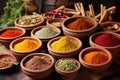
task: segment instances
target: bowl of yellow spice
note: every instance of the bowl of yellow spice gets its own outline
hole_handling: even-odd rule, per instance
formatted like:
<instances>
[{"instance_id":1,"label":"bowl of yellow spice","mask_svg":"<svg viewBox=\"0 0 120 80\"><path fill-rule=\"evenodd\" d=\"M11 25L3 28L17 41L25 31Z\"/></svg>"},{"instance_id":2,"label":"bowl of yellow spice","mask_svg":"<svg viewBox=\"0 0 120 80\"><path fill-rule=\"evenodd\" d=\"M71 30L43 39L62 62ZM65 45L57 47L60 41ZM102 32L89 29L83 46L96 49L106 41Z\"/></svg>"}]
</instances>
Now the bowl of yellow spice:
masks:
<instances>
[{"instance_id":1,"label":"bowl of yellow spice","mask_svg":"<svg viewBox=\"0 0 120 80\"><path fill-rule=\"evenodd\" d=\"M41 39L40 41L38 38L33 37L29 37L25 36L27 37L23 37L16 39L10 43L10 51L19 59L21 59L25 56L34 52L39 52L42 45Z\"/></svg>"},{"instance_id":2,"label":"bowl of yellow spice","mask_svg":"<svg viewBox=\"0 0 120 80\"><path fill-rule=\"evenodd\" d=\"M54 56L56 58L61 58L74 57L79 53L82 48L82 44L81 40L80 40L77 38L70 36L59 36L61 37L57 37L52 39L47 43L47 47L50 54Z\"/></svg>"},{"instance_id":3,"label":"bowl of yellow spice","mask_svg":"<svg viewBox=\"0 0 120 80\"><path fill-rule=\"evenodd\" d=\"M106 49L94 47L88 47L86 48L85 48L80 52L79 56L79 60L82 65L89 71L93 73L101 74L102 73L106 71L107 71L107 70L110 66L112 62L112 54Z\"/></svg>"},{"instance_id":4,"label":"bowl of yellow spice","mask_svg":"<svg viewBox=\"0 0 120 80\"><path fill-rule=\"evenodd\" d=\"M62 23L62 28L64 35L69 36L78 37L76 38L82 39L83 39L83 40L87 38L92 34L96 32L98 28L97 26L98 24L96 20L92 18L88 17L77 16L75 17L66 18Z\"/></svg>"}]
</instances>

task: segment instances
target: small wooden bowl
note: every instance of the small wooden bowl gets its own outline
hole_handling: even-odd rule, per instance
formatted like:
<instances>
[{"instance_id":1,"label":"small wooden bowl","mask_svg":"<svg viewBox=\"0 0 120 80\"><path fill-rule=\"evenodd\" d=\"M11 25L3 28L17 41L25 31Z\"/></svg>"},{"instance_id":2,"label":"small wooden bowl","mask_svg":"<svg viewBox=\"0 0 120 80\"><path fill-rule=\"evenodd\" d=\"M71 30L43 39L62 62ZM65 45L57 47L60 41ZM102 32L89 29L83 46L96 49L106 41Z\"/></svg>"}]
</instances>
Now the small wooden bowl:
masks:
<instances>
[{"instance_id":1,"label":"small wooden bowl","mask_svg":"<svg viewBox=\"0 0 120 80\"><path fill-rule=\"evenodd\" d=\"M57 37L50 40L47 45L48 50L50 54L56 58L67 58L74 57L79 53L82 48L82 44L81 40L78 39L74 37L70 36L65 36L71 39L76 41L77 43L78 41L79 47L73 50L64 52L54 50L51 48L51 44L55 41L59 40L61 37L64 37L62 36L58 37Z\"/></svg>"},{"instance_id":2,"label":"small wooden bowl","mask_svg":"<svg viewBox=\"0 0 120 80\"><path fill-rule=\"evenodd\" d=\"M60 74L63 79L64 80L74 80L72 79L76 78L81 66L78 60L77 60L73 58L64 58L60 59L57 61L56 60L55 67L56 72ZM57 65L60 60L61 60L65 59L66 59L75 61L77 64L77 68L75 70L71 71L63 71L58 68Z\"/></svg>"},{"instance_id":3,"label":"small wooden bowl","mask_svg":"<svg viewBox=\"0 0 120 80\"><path fill-rule=\"evenodd\" d=\"M30 54L23 58L20 64L21 68L23 72L24 73L28 76L33 79L41 79L45 78L51 74L52 73L55 61L55 59L50 55L46 53L32 53L34 54ZM51 64L48 66L44 68L46 69L38 70L31 70L25 67L25 63L33 57L34 56L48 56L51 60Z\"/></svg>"},{"instance_id":4,"label":"small wooden bowl","mask_svg":"<svg viewBox=\"0 0 120 80\"><path fill-rule=\"evenodd\" d=\"M42 45L42 44L41 40L38 39L34 37L22 37L17 39L16 39L11 42L10 45L10 50L13 54L14 55L20 60L27 55L32 53L35 52L39 52ZM39 46L35 48L35 49L27 51L18 51L14 49L14 45L15 45L20 42L24 40L25 39L29 39L37 41L39 45L37 45ZM21 45L21 47L22 47L22 46Z\"/></svg>"},{"instance_id":5,"label":"small wooden bowl","mask_svg":"<svg viewBox=\"0 0 120 80\"><path fill-rule=\"evenodd\" d=\"M33 37L37 37L38 38L43 42L47 42L53 38L54 38L60 35L61 33L60 29L56 27L52 27L44 26L39 26L41 27L34 28L31 32L31 36ZM56 31L57 33L57 34L51 37L47 37L43 38L44 37L38 37L34 35L35 33L36 32L43 28L46 28L44 27L48 28L47 27L50 28Z\"/></svg>"},{"instance_id":6,"label":"small wooden bowl","mask_svg":"<svg viewBox=\"0 0 120 80\"><path fill-rule=\"evenodd\" d=\"M110 66L112 62L112 57L111 53L107 50L102 48L94 47L89 47L85 48L82 50L81 51L79 54L79 60L82 65L89 71L95 73L100 74L106 71ZM83 60L84 55L90 52L94 52L92 51L101 51L107 54L109 58L105 63L97 64L92 64L88 63Z\"/></svg>"},{"instance_id":7,"label":"small wooden bowl","mask_svg":"<svg viewBox=\"0 0 120 80\"><path fill-rule=\"evenodd\" d=\"M69 36L71 36L79 38L79 39L83 40L87 38L92 34L96 32L98 28L97 26L98 24L96 20L92 18L88 17L76 16L78 17L72 17L65 19L62 23L62 28L64 35ZM91 28L83 30L73 30L68 28L67 25L77 19L80 18L81 18L90 24L94 25L91 27Z\"/></svg>"},{"instance_id":8,"label":"small wooden bowl","mask_svg":"<svg viewBox=\"0 0 120 80\"><path fill-rule=\"evenodd\" d=\"M120 45L109 47L102 46L95 44L93 40L100 35L105 33L109 33L115 36L119 39L120 39L120 35L116 33L112 32L98 32L96 33L91 35L89 39L89 42L90 46L94 47L103 48L108 50L114 55L118 54L119 52L120 54Z\"/></svg>"},{"instance_id":9,"label":"small wooden bowl","mask_svg":"<svg viewBox=\"0 0 120 80\"><path fill-rule=\"evenodd\" d=\"M23 31L21 32L23 33L18 36L13 37L9 38L3 37L0 36L0 42L7 48L9 48L10 43L15 39L16 39L25 35L26 31L22 28L16 27L7 27L9 28L2 29L0 30L0 34L1 34L7 30L18 30Z\"/></svg>"}]
</instances>

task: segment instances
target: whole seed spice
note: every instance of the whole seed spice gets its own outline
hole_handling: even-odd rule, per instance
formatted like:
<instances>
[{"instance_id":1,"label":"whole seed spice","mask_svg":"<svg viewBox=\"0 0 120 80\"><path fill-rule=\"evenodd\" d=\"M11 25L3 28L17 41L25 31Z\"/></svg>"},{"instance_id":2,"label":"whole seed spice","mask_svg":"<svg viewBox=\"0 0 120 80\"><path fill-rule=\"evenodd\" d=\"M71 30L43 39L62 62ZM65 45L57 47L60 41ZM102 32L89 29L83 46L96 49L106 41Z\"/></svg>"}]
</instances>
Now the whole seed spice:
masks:
<instances>
[{"instance_id":1,"label":"whole seed spice","mask_svg":"<svg viewBox=\"0 0 120 80\"><path fill-rule=\"evenodd\" d=\"M39 56L35 56L26 62L25 65L26 68L32 70L41 70L46 68L51 64L52 60L51 61L50 57L46 56L41 56L43 55Z\"/></svg>"},{"instance_id":2,"label":"whole seed spice","mask_svg":"<svg viewBox=\"0 0 120 80\"><path fill-rule=\"evenodd\" d=\"M60 70L65 71L72 71L76 69L77 67L77 62L73 61L75 60L69 59L63 59L59 60L59 62L57 64L57 66Z\"/></svg>"}]
</instances>

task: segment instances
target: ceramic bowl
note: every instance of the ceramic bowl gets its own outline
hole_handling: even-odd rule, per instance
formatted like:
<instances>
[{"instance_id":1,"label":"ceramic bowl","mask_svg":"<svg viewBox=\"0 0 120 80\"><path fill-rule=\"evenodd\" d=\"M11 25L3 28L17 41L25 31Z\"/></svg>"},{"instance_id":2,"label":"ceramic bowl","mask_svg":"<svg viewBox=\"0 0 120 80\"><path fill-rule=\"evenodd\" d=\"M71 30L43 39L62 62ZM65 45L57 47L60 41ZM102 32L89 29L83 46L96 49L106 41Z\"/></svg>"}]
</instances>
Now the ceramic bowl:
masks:
<instances>
[{"instance_id":1,"label":"ceramic bowl","mask_svg":"<svg viewBox=\"0 0 120 80\"><path fill-rule=\"evenodd\" d=\"M120 45L109 47L101 46L95 43L94 42L93 40L100 35L105 33L109 33L115 36L119 39L120 39L120 35L116 33L112 32L98 32L96 33L91 35L89 39L89 42L90 46L95 47L103 48L108 50L114 55L120 53Z\"/></svg>"},{"instance_id":2,"label":"ceramic bowl","mask_svg":"<svg viewBox=\"0 0 120 80\"><path fill-rule=\"evenodd\" d=\"M56 60L55 67L56 72L60 74L63 80L74 80L72 79L76 78L81 66L78 60L77 60L73 58L63 58L59 59L57 62ZM77 68L75 70L71 71L66 71L60 70L57 66L57 65L60 60L64 60L65 59L72 60L76 62L77 64Z\"/></svg>"},{"instance_id":3,"label":"ceramic bowl","mask_svg":"<svg viewBox=\"0 0 120 80\"><path fill-rule=\"evenodd\" d=\"M86 39L88 37L92 34L96 32L98 28L97 26L98 24L96 20L92 18L88 17L76 16L78 17L72 17L65 19L62 23L62 28L64 35L69 36L77 37L78 38L82 40ZM84 20L88 23L92 25L92 27L88 29L82 30L73 30L68 28L67 25L77 19L79 18L82 18Z\"/></svg>"},{"instance_id":4,"label":"ceramic bowl","mask_svg":"<svg viewBox=\"0 0 120 80\"><path fill-rule=\"evenodd\" d=\"M70 36L65 36L71 39L76 41L77 43L78 41L79 47L73 50L69 51L67 51L63 52L54 50L51 48L51 44L55 41L59 40L61 37L64 37L62 36L58 37L52 39L47 43L47 47L50 54L54 56L56 58L63 58L74 57L79 53L83 46L82 45L81 39L80 41L78 38L77 38Z\"/></svg>"},{"instance_id":5,"label":"ceramic bowl","mask_svg":"<svg viewBox=\"0 0 120 80\"><path fill-rule=\"evenodd\" d=\"M0 54L0 71L3 71L8 70L14 67L15 64L13 64L11 63L17 63L17 59L11 54ZM4 58L4 62L2 61ZM5 59L6 58L8 59ZM6 61L6 62L5 63L5 61ZM16 64L16 65L17 65L18 64Z\"/></svg>"},{"instance_id":6,"label":"ceramic bowl","mask_svg":"<svg viewBox=\"0 0 120 80\"><path fill-rule=\"evenodd\" d=\"M8 38L0 36L0 42L7 48L9 48L10 43L15 39L16 39L25 35L26 31L22 28L16 27L9 27L7 28L1 29L0 31L0 35L6 31L7 30L18 30L23 31L21 32L23 33L18 36Z\"/></svg>"},{"instance_id":7,"label":"ceramic bowl","mask_svg":"<svg viewBox=\"0 0 120 80\"><path fill-rule=\"evenodd\" d=\"M120 22L108 21L107 22L103 22L100 24L100 28L104 31L109 31L113 32L118 33L120 34ZM118 26L115 26L116 25Z\"/></svg>"},{"instance_id":8,"label":"ceramic bowl","mask_svg":"<svg viewBox=\"0 0 120 80\"><path fill-rule=\"evenodd\" d=\"M79 54L79 60L82 65L89 71L93 73L101 74L102 73L106 71L107 71L107 70L110 66L112 62L112 56L110 52L106 49L94 47L89 47L85 48L82 50L81 51ZM108 59L106 62L99 64L91 64L86 62L86 60L85 62L83 58L85 54L90 53L88 52L93 52L94 51L101 51L107 54L109 58Z\"/></svg>"},{"instance_id":9,"label":"ceramic bowl","mask_svg":"<svg viewBox=\"0 0 120 80\"><path fill-rule=\"evenodd\" d=\"M60 29L56 27L52 27L44 26L39 26L41 27L34 28L31 32L31 36L33 37L37 37L38 38L43 42L47 42L53 38L54 38L60 35L61 33ZM39 37L35 36L35 32L39 31L41 29L46 27L47 29L47 27L52 29L56 31L57 33L57 34L51 37L47 37L43 38L44 37Z\"/></svg>"},{"instance_id":10,"label":"ceramic bowl","mask_svg":"<svg viewBox=\"0 0 120 80\"><path fill-rule=\"evenodd\" d=\"M40 52L40 49L42 45L42 41L37 38L31 37L29 37L25 36L27 37L22 37L14 40L11 42L9 48L10 46L10 50L13 54L14 55L20 60L27 55L32 53L35 52ZM29 39L34 40L38 42L38 47L35 48L35 49L27 51L18 51L14 49L14 46L18 43L26 39ZM21 47L22 47L22 46L21 45Z\"/></svg>"},{"instance_id":11,"label":"ceramic bowl","mask_svg":"<svg viewBox=\"0 0 120 80\"><path fill-rule=\"evenodd\" d=\"M61 24L64 19L60 18L53 18L55 19L51 19L47 20L46 24L48 25L46 26L56 27L60 28L62 31L62 25Z\"/></svg>"},{"instance_id":12,"label":"ceramic bowl","mask_svg":"<svg viewBox=\"0 0 120 80\"><path fill-rule=\"evenodd\" d=\"M53 70L54 66L55 60L52 56L46 53L33 53L35 54L30 54L23 58L20 64L21 68L23 72L24 73L28 76L33 79L41 79L45 78L51 74ZM30 60L30 59L34 57L35 56L46 56L50 58L51 62L51 64L43 69L39 70L35 70L29 69L25 67L25 63Z\"/></svg>"}]
</instances>

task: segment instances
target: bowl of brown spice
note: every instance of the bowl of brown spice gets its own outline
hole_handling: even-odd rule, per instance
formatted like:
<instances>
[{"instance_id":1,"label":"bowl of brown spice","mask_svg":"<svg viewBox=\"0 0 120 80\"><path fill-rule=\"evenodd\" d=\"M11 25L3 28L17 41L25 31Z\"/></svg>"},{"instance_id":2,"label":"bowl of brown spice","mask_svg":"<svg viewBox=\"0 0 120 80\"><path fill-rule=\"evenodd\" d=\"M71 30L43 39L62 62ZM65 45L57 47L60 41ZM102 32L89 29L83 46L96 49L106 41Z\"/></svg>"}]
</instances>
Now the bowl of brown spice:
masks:
<instances>
[{"instance_id":1,"label":"bowl of brown spice","mask_svg":"<svg viewBox=\"0 0 120 80\"><path fill-rule=\"evenodd\" d=\"M98 24L96 20L92 18L88 17L76 16L78 17L71 17L64 20L62 24L62 28L64 35L68 36L72 36L76 37L80 39L86 39L87 38L92 34L97 31L98 27L97 26Z\"/></svg>"},{"instance_id":2,"label":"bowl of brown spice","mask_svg":"<svg viewBox=\"0 0 120 80\"><path fill-rule=\"evenodd\" d=\"M102 73L106 71L107 71L107 70L110 66L112 62L112 54L106 49L94 47L86 47L88 48L84 48L79 54L79 60L82 65L89 71L93 73L101 74Z\"/></svg>"},{"instance_id":3,"label":"bowl of brown spice","mask_svg":"<svg viewBox=\"0 0 120 80\"><path fill-rule=\"evenodd\" d=\"M1 71L11 69L14 65L18 65L17 59L11 54L0 54L0 69Z\"/></svg>"},{"instance_id":4,"label":"bowl of brown spice","mask_svg":"<svg viewBox=\"0 0 120 80\"><path fill-rule=\"evenodd\" d=\"M23 72L24 73L28 76L33 79L41 79L45 78L51 74L54 68L55 59L50 55L46 53L34 53L29 55L28 55L22 59L22 60L20 64L21 68Z\"/></svg>"}]
</instances>

